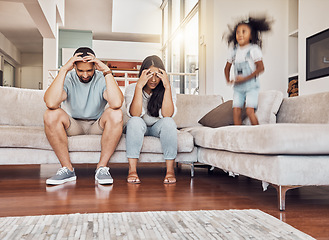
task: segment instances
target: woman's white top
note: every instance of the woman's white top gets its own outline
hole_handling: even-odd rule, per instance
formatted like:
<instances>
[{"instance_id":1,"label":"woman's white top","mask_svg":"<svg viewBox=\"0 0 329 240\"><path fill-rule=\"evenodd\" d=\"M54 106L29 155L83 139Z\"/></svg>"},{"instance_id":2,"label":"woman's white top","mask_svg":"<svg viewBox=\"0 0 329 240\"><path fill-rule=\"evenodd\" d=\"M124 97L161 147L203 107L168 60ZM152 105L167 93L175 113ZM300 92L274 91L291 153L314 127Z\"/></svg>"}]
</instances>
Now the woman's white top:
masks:
<instances>
[{"instance_id":1,"label":"woman's white top","mask_svg":"<svg viewBox=\"0 0 329 240\"><path fill-rule=\"evenodd\" d=\"M143 89L142 94L142 100L143 98L142 107L142 112L140 116L145 122L147 126L151 126L160 119L163 118L160 107L159 113L159 117L154 117L150 115L149 114L147 108L148 103L150 99L151 95L147 94ZM130 113L130 108L134 95L135 91L136 83L133 83L128 86L125 91L125 101L127 112L128 117L132 117ZM177 111L176 104L176 93L175 91L171 86L172 98L174 106L174 112L172 116L170 117L174 117Z\"/></svg>"}]
</instances>

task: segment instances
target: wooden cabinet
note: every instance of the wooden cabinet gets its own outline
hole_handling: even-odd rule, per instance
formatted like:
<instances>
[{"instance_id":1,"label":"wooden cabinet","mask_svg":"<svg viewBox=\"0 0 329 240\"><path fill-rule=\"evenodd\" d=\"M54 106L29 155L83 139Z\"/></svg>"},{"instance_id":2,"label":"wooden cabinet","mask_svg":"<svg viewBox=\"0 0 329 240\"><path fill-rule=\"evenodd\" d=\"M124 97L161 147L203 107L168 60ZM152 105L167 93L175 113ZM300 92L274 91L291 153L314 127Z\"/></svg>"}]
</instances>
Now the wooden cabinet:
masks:
<instances>
[{"instance_id":1,"label":"wooden cabinet","mask_svg":"<svg viewBox=\"0 0 329 240\"><path fill-rule=\"evenodd\" d=\"M112 71L113 71L113 75L115 79L120 87L124 87L127 85L137 81L138 77L138 73L141 65L143 63L140 61L102 61L108 66L109 66Z\"/></svg>"}]
</instances>

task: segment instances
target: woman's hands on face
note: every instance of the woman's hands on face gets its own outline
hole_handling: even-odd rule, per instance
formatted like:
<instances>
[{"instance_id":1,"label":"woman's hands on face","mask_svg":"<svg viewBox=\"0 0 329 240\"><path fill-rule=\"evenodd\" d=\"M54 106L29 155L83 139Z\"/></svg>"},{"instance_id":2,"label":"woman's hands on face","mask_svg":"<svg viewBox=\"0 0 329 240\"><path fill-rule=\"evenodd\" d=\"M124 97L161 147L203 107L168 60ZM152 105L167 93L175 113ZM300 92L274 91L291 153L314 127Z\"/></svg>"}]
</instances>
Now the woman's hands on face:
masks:
<instances>
[{"instance_id":1,"label":"woman's hands on face","mask_svg":"<svg viewBox=\"0 0 329 240\"><path fill-rule=\"evenodd\" d=\"M141 75L137 82L137 86L140 88L142 88L146 85L148 81L154 77L155 77L161 80L163 84L164 88L170 88L170 82L167 73L163 70L159 68L159 72L155 72L151 71L151 68L143 70Z\"/></svg>"},{"instance_id":2,"label":"woman's hands on face","mask_svg":"<svg viewBox=\"0 0 329 240\"><path fill-rule=\"evenodd\" d=\"M147 83L149 79L151 79L153 76L153 74L151 74L151 69L146 69L144 70L143 70L141 75L137 82L137 86L142 89Z\"/></svg>"},{"instance_id":3,"label":"woman's hands on face","mask_svg":"<svg viewBox=\"0 0 329 240\"><path fill-rule=\"evenodd\" d=\"M156 76L159 77L163 84L164 88L170 88L170 83L167 73L163 70L159 68L159 73L156 73Z\"/></svg>"}]
</instances>

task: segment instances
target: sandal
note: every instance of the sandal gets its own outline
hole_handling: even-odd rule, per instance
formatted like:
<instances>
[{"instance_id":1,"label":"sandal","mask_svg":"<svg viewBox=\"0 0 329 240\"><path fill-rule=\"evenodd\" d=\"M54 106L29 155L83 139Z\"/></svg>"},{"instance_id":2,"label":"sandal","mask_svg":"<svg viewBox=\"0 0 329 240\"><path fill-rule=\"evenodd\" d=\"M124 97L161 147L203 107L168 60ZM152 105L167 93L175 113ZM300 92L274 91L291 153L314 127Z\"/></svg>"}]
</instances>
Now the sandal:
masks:
<instances>
[{"instance_id":1,"label":"sandal","mask_svg":"<svg viewBox=\"0 0 329 240\"><path fill-rule=\"evenodd\" d=\"M128 174L127 181L129 183L138 184L142 183L141 182L137 174L137 172L131 172Z\"/></svg>"},{"instance_id":2,"label":"sandal","mask_svg":"<svg viewBox=\"0 0 329 240\"><path fill-rule=\"evenodd\" d=\"M167 173L163 182L165 184L172 184L176 183L176 178L174 173Z\"/></svg>"}]
</instances>

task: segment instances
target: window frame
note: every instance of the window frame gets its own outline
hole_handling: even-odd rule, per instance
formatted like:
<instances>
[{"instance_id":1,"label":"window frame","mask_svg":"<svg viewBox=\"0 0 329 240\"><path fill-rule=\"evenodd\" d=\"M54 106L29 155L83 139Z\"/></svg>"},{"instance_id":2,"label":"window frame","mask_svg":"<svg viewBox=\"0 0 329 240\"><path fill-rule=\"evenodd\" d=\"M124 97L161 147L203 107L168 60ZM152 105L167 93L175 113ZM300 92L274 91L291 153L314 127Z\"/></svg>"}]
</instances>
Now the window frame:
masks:
<instances>
[{"instance_id":1,"label":"window frame","mask_svg":"<svg viewBox=\"0 0 329 240\"><path fill-rule=\"evenodd\" d=\"M185 33L185 28L192 18L198 13L198 36L200 35L199 32L200 15L199 6L199 0L196 3L192 9L186 14L185 11L185 0L163 0L160 7L162 11L162 31L161 42L162 48L161 46L162 57L166 66L167 71L171 71L172 67L172 57L173 55L172 44L175 39L178 35L178 34L182 34L183 38L180 44L180 63L179 70L180 68L180 73L184 73L186 68L185 49L184 43ZM172 15L173 1L180 1L180 23L176 29L172 29ZM180 80L180 88L179 92L184 95L185 91L185 76L179 76ZM168 25L167 34L168 39L164 39L165 35L165 14L166 6L168 11L168 20L167 27ZM197 57L198 59L198 66L199 64L199 53ZM198 53L199 51L199 43L198 45ZM199 79L197 75L197 83Z\"/></svg>"}]
</instances>

